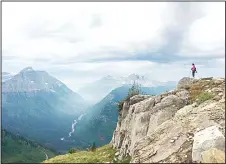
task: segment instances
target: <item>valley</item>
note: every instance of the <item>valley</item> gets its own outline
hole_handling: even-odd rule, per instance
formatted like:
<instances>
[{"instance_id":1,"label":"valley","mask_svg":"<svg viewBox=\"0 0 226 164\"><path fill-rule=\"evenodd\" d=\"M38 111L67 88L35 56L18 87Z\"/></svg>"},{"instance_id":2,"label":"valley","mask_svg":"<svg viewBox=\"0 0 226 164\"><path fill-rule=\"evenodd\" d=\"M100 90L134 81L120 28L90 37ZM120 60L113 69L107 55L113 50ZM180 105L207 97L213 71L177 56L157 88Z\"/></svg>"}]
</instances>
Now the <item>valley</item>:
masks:
<instances>
[{"instance_id":1,"label":"valley","mask_svg":"<svg viewBox=\"0 0 226 164\"><path fill-rule=\"evenodd\" d=\"M109 77L101 79L110 79L111 82L107 84L110 91L109 93L105 92L104 98L94 105L90 106L83 97L71 90L64 84L44 71L36 71L31 67L27 67L19 72L19 73L9 78L3 82L2 103L2 127L13 134L18 134L24 137L38 142L61 153L67 153L70 148L87 149L94 143L98 146L104 145L110 142L113 133L118 121L118 103L125 99L132 85L131 84L132 80L140 80L140 76L134 76L138 79L127 80L128 83L122 83L118 87L114 86L116 82L112 82L112 78ZM162 85L164 86L142 87L141 88L142 93L155 95L165 91L174 89L175 85ZM99 90L105 90L107 86L104 86L99 83ZM108 83L105 80L104 83Z\"/></svg>"},{"instance_id":2,"label":"valley","mask_svg":"<svg viewBox=\"0 0 226 164\"><path fill-rule=\"evenodd\" d=\"M1 81L1 105L2 151L1 157L3 163L225 163L225 15L225 2L135 2L63 2L25 2L21 3L11 2L2 2L2 34L1 57L2 64Z\"/></svg>"}]
</instances>

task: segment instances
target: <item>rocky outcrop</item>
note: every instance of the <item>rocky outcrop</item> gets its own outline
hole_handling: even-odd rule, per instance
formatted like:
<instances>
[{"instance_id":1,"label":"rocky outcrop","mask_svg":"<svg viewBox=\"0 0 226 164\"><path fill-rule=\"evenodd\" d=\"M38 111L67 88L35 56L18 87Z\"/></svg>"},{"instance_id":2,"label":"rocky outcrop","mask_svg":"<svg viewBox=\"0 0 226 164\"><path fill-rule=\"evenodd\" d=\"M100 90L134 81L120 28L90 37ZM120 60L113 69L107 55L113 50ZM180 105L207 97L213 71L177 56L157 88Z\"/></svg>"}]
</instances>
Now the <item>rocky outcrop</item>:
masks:
<instances>
[{"instance_id":1,"label":"rocky outcrop","mask_svg":"<svg viewBox=\"0 0 226 164\"><path fill-rule=\"evenodd\" d=\"M192 157L198 156L198 162L202 153L216 147L220 151L224 151L217 146L219 143L223 145L225 144L222 139L212 137L213 140L216 141L215 146L210 146L203 150L201 150L193 146L194 139L202 133L200 131L212 126L217 127L219 132L215 131L217 135L223 137L219 133L225 134L225 105L223 101L225 98L225 91L224 89L225 83L224 79L198 79L200 80L195 80L191 83L179 83L178 89L174 91L164 93L160 95L148 97L140 96L133 97L124 103L122 110L122 114L119 119L116 129L114 132L111 143L112 143L114 148L118 149L119 159L128 155L132 157L131 162L149 163L160 162L191 162L197 159L192 160ZM200 103L192 101L199 98L191 98L196 92L188 89L192 87L193 84L197 88L198 84L205 94L207 89L211 90L211 94L219 96L220 100L216 101L216 100L207 95L207 98L202 95ZM208 143L213 144L212 140L207 139L203 144ZM183 89L183 85L187 85L190 87ZM211 133L208 129L206 131ZM197 154L193 151L196 150ZM202 91L199 91L198 94Z\"/></svg>"}]
</instances>

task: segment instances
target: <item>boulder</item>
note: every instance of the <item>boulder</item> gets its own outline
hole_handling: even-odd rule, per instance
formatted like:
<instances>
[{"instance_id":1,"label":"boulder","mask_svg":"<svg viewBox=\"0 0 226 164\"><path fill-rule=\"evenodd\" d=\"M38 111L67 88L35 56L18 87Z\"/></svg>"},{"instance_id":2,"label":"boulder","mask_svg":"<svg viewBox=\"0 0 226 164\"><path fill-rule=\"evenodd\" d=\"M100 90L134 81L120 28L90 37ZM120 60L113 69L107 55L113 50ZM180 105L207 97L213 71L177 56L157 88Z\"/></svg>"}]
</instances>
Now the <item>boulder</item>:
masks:
<instances>
[{"instance_id":1,"label":"boulder","mask_svg":"<svg viewBox=\"0 0 226 164\"><path fill-rule=\"evenodd\" d=\"M150 95L136 95L130 98L130 105L132 105L139 102L151 97L153 96Z\"/></svg>"},{"instance_id":2,"label":"boulder","mask_svg":"<svg viewBox=\"0 0 226 164\"><path fill-rule=\"evenodd\" d=\"M217 95L212 99L217 101L221 100L221 97Z\"/></svg>"},{"instance_id":3,"label":"boulder","mask_svg":"<svg viewBox=\"0 0 226 164\"><path fill-rule=\"evenodd\" d=\"M225 163L225 152L224 152L220 150L215 148L212 148L208 150L203 152L201 155L202 161L201 159L201 163Z\"/></svg>"},{"instance_id":4,"label":"boulder","mask_svg":"<svg viewBox=\"0 0 226 164\"><path fill-rule=\"evenodd\" d=\"M225 138L217 126L212 126L198 132L194 135L194 139L192 151L192 161L195 162L201 162L202 160L201 154L205 151L212 148L216 148L220 150L225 151Z\"/></svg>"},{"instance_id":5,"label":"boulder","mask_svg":"<svg viewBox=\"0 0 226 164\"><path fill-rule=\"evenodd\" d=\"M181 79L178 83L177 87L178 89L183 88L192 84L194 80L193 79L188 77L185 77Z\"/></svg>"},{"instance_id":6,"label":"boulder","mask_svg":"<svg viewBox=\"0 0 226 164\"><path fill-rule=\"evenodd\" d=\"M218 88L216 87L211 90L214 92L223 92L223 89L222 88Z\"/></svg>"},{"instance_id":7,"label":"boulder","mask_svg":"<svg viewBox=\"0 0 226 164\"><path fill-rule=\"evenodd\" d=\"M120 154L118 150L115 154L115 156L118 156Z\"/></svg>"}]
</instances>

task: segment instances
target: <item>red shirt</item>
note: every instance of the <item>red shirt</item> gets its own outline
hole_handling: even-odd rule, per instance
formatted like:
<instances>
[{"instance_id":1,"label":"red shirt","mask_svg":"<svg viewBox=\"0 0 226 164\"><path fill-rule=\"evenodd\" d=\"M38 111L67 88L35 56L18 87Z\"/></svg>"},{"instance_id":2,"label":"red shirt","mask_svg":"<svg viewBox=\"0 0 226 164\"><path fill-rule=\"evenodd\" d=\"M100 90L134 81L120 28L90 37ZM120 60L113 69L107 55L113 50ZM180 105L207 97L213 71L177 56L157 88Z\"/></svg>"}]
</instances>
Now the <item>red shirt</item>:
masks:
<instances>
[{"instance_id":1,"label":"red shirt","mask_svg":"<svg viewBox=\"0 0 226 164\"><path fill-rule=\"evenodd\" d=\"M197 70L196 69L195 65L193 65L191 69L193 71Z\"/></svg>"}]
</instances>

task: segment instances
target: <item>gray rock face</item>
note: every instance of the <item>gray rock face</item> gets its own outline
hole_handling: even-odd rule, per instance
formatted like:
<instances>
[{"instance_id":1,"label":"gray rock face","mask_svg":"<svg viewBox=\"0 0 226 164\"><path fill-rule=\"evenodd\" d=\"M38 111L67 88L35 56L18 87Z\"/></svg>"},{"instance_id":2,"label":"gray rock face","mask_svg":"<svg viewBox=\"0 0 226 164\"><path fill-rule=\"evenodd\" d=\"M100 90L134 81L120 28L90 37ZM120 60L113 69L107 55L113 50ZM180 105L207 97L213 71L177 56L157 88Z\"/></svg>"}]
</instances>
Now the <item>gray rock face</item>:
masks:
<instances>
[{"instance_id":1,"label":"gray rock face","mask_svg":"<svg viewBox=\"0 0 226 164\"><path fill-rule=\"evenodd\" d=\"M136 95L130 98L130 105L132 105L139 102L144 100L150 97L153 97L149 95Z\"/></svg>"},{"instance_id":2,"label":"gray rock face","mask_svg":"<svg viewBox=\"0 0 226 164\"><path fill-rule=\"evenodd\" d=\"M218 127L216 126L211 126L195 134L194 139L194 141L192 151L192 160L195 162L201 162L202 159L201 154L205 151L212 148L216 148L220 150L225 151L225 138L221 132L220 132Z\"/></svg>"},{"instance_id":3,"label":"gray rock face","mask_svg":"<svg viewBox=\"0 0 226 164\"><path fill-rule=\"evenodd\" d=\"M180 89L173 91L164 93L160 95L143 98L139 97L133 97L128 101L124 103L122 111L123 116L119 117L119 120L111 142L114 148L118 149L119 154L119 158L128 155L132 157L131 162L149 163L168 162L166 163L178 162L184 162L191 163L193 155L199 153L197 151L192 154L192 152L193 142L196 142L197 134L201 134L202 130L212 126L219 127L220 131L224 134L225 130L225 104L215 100L209 100L200 104L195 103L191 104L188 104L190 95L188 90ZM223 143L222 139L215 139L215 146L222 150L217 145L221 144ZM217 137L221 135L213 135ZM193 149L194 150L200 150L198 149Z\"/></svg>"},{"instance_id":4,"label":"gray rock face","mask_svg":"<svg viewBox=\"0 0 226 164\"><path fill-rule=\"evenodd\" d=\"M123 107L123 111L128 111L126 117L122 111L123 115L122 117L123 119L121 122L121 127L119 124L117 127L112 140L112 144L113 142L115 147L120 149L120 155L132 154L136 154L136 151L133 151L137 145L140 146L139 141L141 139L148 135L148 136L153 134L157 127L173 117L177 110L181 108L187 104L188 96L187 91L178 91L176 95L171 94L159 97L159 96L150 97L138 103L134 104L132 103L135 101L139 101L134 96L130 101L132 100L132 102L125 102ZM134 105L130 105L128 110L128 104L132 104ZM144 142L140 145L145 144Z\"/></svg>"},{"instance_id":5,"label":"gray rock face","mask_svg":"<svg viewBox=\"0 0 226 164\"><path fill-rule=\"evenodd\" d=\"M177 88L179 89L183 87L183 86L190 85L193 83L194 79L193 78L185 77L181 79L178 83Z\"/></svg>"}]
</instances>

